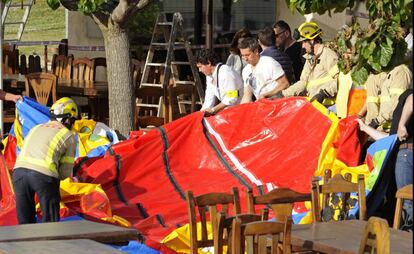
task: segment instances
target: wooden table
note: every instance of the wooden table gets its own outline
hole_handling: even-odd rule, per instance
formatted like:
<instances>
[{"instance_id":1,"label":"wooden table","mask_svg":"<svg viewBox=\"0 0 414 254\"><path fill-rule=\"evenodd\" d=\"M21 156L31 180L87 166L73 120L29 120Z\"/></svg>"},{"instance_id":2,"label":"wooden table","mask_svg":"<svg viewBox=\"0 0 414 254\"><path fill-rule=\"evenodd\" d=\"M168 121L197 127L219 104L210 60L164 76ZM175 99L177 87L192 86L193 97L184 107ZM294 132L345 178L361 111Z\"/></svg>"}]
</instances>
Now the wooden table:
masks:
<instances>
[{"instance_id":1,"label":"wooden table","mask_svg":"<svg viewBox=\"0 0 414 254\"><path fill-rule=\"evenodd\" d=\"M132 240L139 240L141 237L136 229L126 228L113 225L100 223L84 220L80 220L76 221L58 222L29 224L13 226L4 226L0 227L0 242L32 241L45 240L58 240L81 239L89 239L104 243L123 243Z\"/></svg>"},{"instance_id":2,"label":"wooden table","mask_svg":"<svg viewBox=\"0 0 414 254\"><path fill-rule=\"evenodd\" d=\"M346 220L348 221L329 222L301 225L293 225L292 232L292 245L324 253L353 254L357 254L364 229L367 222L359 220ZM390 228L390 253L395 254L412 253L413 249L413 234L408 232L397 230Z\"/></svg>"},{"instance_id":3,"label":"wooden table","mask_svg":"<svg viewBox=\"0 0 414 254\"><path fill-rule=\"evenodd\" d=\"M78 239L74 240L60 240L38 241L30 241L10 242L0 243L0 254L19 254L23 253L38 254L52 253L67 254L91 254L95 253L106 254L118 254L125 253L115 249L111 247L91 240L83 239Z\"/></svg>"},{"instance_id":4,"label":"wooden table","mask_svg":"<svg viewBox=\"0 0 414 254\"><path fill-rule=\"evenodd\" d=\"M90 114L89 118L93 118L98 121L104 122L107 117L109 113L108 102L108 83L103 81L86 81L72 80L58 79L56 89L58 97L71 96L79 96L87 98L90 111L91 115Z\"/></svg>"},{"instance_id":5,"label":"wooden table","mask_svg":"<svg viewBox=\"0 0 414 254\"><path fill-rule=\"evenodd\" d=\"M72 80L58 79L57 84L57 93L60 94L80 96L93 97L108 98L108 83L103 81L86 81Z\"/></svg>"}]
</instances>

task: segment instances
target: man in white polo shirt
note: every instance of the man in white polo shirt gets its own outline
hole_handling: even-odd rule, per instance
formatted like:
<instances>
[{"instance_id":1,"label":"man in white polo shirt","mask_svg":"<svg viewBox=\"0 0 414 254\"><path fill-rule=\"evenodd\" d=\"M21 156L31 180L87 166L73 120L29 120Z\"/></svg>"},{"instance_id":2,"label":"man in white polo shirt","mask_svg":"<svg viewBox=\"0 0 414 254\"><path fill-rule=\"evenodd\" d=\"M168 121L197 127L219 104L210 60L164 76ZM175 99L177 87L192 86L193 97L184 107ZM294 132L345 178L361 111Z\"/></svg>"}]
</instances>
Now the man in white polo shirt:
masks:
<instances>
[{"instance_id":1,"label":"man in white polo shirt","mask_svg":"<svg viewBox=\"0 0 414 254\"><path fill-rule=\"evenodd\" d=\"M244 95L241 103L247 103L253 101L253 94L256 99L267 98L271 97L289 86L289 82L280 64L271 57L265 56L261 56L259 50L259 44L256 38L247 38L240 42L238 46L241 52L242 57L248 62L248 65L244 68L242 73L244 85Z\"/></svg>"},{"instance_id":2,"label":"man in white polo shirt","mask_svg":"<svg viewBox=\"0 0 414 254\"><path fill-rule=\"evenodd\" d=\"M196 58L197 67L206 77L206 87L205 100L201 109L205 113L212 115L229 106L235 105L239 104L243 95L243 82L239 74L231 68L231 67L221 63L219 56L213 51L209 49L203 49L197 53ZM217 98L221 102L217 103Z\"/></svg>"}]
</instances>

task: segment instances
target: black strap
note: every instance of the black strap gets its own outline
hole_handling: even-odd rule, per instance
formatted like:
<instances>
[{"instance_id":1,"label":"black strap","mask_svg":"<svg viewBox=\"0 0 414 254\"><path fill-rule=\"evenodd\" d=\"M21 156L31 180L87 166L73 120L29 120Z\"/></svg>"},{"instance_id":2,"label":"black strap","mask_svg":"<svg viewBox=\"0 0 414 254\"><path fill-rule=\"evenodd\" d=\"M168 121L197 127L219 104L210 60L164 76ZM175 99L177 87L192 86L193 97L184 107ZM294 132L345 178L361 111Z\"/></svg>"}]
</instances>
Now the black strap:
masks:
<instances>
[{"instance_id":1,"label":"black strap","mask_svg":"<svg viewBox=\"0 0 414 254\"><path fill-rule=\"evenodd\" d=\"M219 81L219 71L221 67L223 64L218 64L217 67L217 89L219 97L220 98L221 98L220 94Z\"/></svg>"}]
</instances>

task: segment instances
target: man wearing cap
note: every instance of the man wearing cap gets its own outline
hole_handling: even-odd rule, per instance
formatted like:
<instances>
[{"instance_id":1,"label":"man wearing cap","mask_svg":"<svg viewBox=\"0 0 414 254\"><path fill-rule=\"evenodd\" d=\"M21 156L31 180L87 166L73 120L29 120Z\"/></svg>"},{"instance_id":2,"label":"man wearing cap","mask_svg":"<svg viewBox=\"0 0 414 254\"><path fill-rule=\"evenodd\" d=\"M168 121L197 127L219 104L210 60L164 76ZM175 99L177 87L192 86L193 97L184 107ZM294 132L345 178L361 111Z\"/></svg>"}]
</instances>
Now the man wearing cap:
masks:
<instances>
[{"instance_id":1,"label":"man wearing cap","mask_svg":"<svg viewBox=\"0 0 414 254\"><path fill-rule=\"evenodd\" d=\"M314 22L305 22L299 27L300 41L302 41L302 46L306 51L304 57L306 61L299 81L289 87L277 95L280 96L288 97L295 96L309 96L311 101L316 100L326 106L330 106L334 104L334 98L338 90L337 85L337 76L339 72L337 65L338 57L334 51L323 45L321 37L322 31L320 27Z\"/></svg>"},{"instance_id":2,"label":"man wearing cap","mask_svg":"<svg viewBox=\"0 0 414 254\"><path fill-rule=\"evenodd\" d=\"M78 108L72 99L64 97L54 103L51 108L51 121L36 126L32 128L24 140L22 149L16 161L13 172L13 184L16 201L16 213L19 224L23 224L36 223L35 193L37 194L42 214L42 222L55 222L60 220L60 180L71 177L77 141L76 135L70 131L72 126L75 121L79 117Z\"/></svg>"}]
</instances>

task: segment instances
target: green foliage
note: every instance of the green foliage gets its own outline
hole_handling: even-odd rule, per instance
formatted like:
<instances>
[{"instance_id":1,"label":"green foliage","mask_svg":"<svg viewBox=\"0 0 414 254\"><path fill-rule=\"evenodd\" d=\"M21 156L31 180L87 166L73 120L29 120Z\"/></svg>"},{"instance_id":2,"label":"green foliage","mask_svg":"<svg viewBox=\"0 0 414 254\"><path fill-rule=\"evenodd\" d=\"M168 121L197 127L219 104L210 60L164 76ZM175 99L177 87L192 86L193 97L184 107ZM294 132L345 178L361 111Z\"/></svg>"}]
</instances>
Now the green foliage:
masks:
<instances>
[{"instance_id":1,"label":"green foliage","mask_svg":"<svg viewBox=\"0 0 414 254\"><path fill-rule=\"evenodd\" d=\"M362 29L357 22L351 26L339 32L336 37L334 43L329 44L341 57L337 65L341 71L345 73L352 71L351 77L356 84L364 84L370 72L371 73L377 73L388 70L396 65L401 63L407 48L407 44L404 40L404 33L401 25L408 20L411 14L412 4L412 0L366 0L366 8L368 12L370 23L367 29ZM297 9L300 13L305 14L315 12L322 14L330 10L341 11L348 7L353 7L355 1L303 0L286 0L291 10Z\"/></svg>"},{"instance_id":2,"label":"green foliage","mask_svg":"<svg viewBox=\"0 0 414 254\"><path fill-rule=\"evenodd\" d=\"M338 12L342 12L345 8L350 7L354 5L355 0L339 0L341 1L335 0L286 0L286 4L290 7L289 8L293 13L295 9L303 15L313 13L324 14L327 10L330 16L332 9L335 13Z\"/></svg>"},{"instance_id":3,"label":"green foliage","mask_svg":"<svg viewBox=\"0 0 414 254\"><path fill-rule=\"evenodd\" d=\"M129 37L131 40L133 42L141 40L150 40L156 20L160 11L160 9L158 1L153 1L147 5L144 9L140 11L139 15L137 15L130 21L129 26Z\"/></svg>"},{"instance_id":4,"label":"green foliage","mask_svg":"<svg viewBox=\"0 0 414 254\"><path fill-rule=\"evenodd\" d=\"M59 0L48 0L46 1L49 7L53 10L55 10L59 8L60 7L60 3Z\"/></svg>"}]
</instances>

